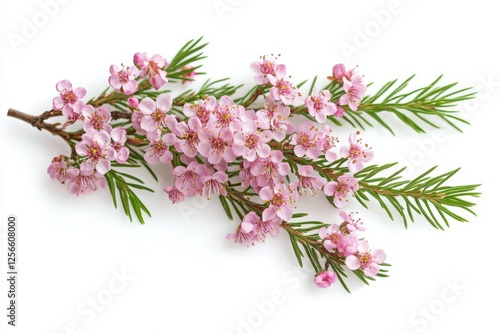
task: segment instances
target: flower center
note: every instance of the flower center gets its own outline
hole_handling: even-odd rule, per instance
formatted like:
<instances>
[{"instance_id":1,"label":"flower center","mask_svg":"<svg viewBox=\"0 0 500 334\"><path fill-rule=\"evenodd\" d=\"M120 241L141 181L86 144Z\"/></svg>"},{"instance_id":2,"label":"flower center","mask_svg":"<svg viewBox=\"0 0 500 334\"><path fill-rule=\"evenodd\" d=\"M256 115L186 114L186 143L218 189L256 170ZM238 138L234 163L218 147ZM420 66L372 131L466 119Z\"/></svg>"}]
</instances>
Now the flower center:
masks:
<instances>
[{"instance_id":1,"label":"flower center","mask_svg":"<svg viewBox=\"0 0 500 334\"><path fill-rule=\"evenodd\" d=\"M211 137L209 141L210 147L216 152L220 154L224 152L226 145L226 141L219 137Z\"/></svg>"},{"instance_id":2,"label":"flower center","mask_svg":"<svg viewBox=\"0 0 500 334\"><path fill-rule=\"evenodd\" d=\"M152 145L152 150L154 155L158 156L162 156L166 151L167 150L167 146L161 141L159 141Z\"/></svg>"},{"instance_id":3,"label":"flower center","mask_svg":"<svg viewBox=\"0 0 500 334\"><path fill-rule=\"evenodd\" d=\"M360 263L360 267L361 269L365 269L371 262L371 254L368 252L364 252L366 253L361 253L357 254L357 257Z\"/></svg>"},{"instance_id":4,"label":"flower center","mask_svg":"<svg viewBox=\"0 0 500 334\"><path fill-rule=\"evenodd\" d=\"M164 115L163 111L159 108L157 108L155 112L152 115L152 117L156 123L161 123Z\"/></svg>"},{"instance_id":5,"label":"flower center","mask_svg":"<svg viewBox=\"0 0 500 334\"><path fill-rule=\"evenodd\" d=\"M251 150L255 150L256 149L259 142L259 136L256 134L248 134L245 141L245 147L246 147Z\"/></svg>"},{"instance_id":6,"label":"flower center","mask_svg":"<svg viewBox=\"0 0 500 334\"><path fill-rule=\"evenodd\" d=\"M76 102L78 98L77 97L72 90L66 91L68 90L65 90L60 94L62 99L65 104L74 103Z\"/></svg>"},{"instance_id":7,"label":"flower center","mask_svg":"<svg viewBox=\"0 0 500 334\"><path fill-rule=\"evenodd\" d=\"M129 80L129 73L122 69L117 74L121 83L127 83Z\"/></svg>"},{"instance_id":8,"label":"flower center","mask_svg":"<svg viewBox=\"0 0 500 334\"><path fill-rule=\"evenodd\" d=\"M97 163L99 159L103 158L102 157L102 153L98 143L96 142L95 142L89 147L88 154L89 159L95 163Z\"/></svg>"}]
</instances>

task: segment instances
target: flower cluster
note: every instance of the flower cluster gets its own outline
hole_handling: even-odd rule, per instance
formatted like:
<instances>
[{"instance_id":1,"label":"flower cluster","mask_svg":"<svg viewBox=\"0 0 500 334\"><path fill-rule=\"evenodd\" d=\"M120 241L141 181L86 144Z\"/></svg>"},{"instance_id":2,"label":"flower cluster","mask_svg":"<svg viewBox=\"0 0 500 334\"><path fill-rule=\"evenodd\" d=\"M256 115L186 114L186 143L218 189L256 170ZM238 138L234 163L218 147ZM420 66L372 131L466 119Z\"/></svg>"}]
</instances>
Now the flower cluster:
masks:
<instances>
[{"instance_id":1,"label":"flower cluster","mask_svg":"<svg viewBox=\"0 0 500 334\"><path fill-rule=\"evenodd\" d=\"M479 196L477 184L454 186L446 184L458 169L432 176L435 166L411 181L401 177L405 167L396 167L396 163L372 165L373 151L356 129L343 139L335 126L347 123L356 128L380 126L395 134L383 115L388 112L396 115L393 120L400 121L418 132L424 132L424 126L440 127L431 120L438 119L458 129L457 124L466 121L457 117L455 108L459 102L476 97L468 88L455 89L455 84L440 85L440 77L428 85L417 89L407 90L411 77L399 84L392 80L365 99L367 88L356 68L348 68L343 64L334 65L324 86L316 75L305 91L306 80L296 85L277 55L267 55L250 64L256 84L240 97L235 92L244 85L233 85L226 79L205 81L199 88L180 88L200 75L198 62L205 57L201 51L206 45L199 38L186 43L170 61L158 54L135 53L130 64L110 65L107 87L100 95L85 101L86 90L81 87L74 88L70 81L62 80L56 84L57 95L52 102L52 109L35 117L10 108L8 115L22 120L41 130L46 130L61 138L68 144L71 154L54 157L47 170L51 178L69 185L70 192L77 195L108 187L115 207L120 200L125 215L144 224L144 215L152 215L135 191L152 191L143 179L128 172L142 166L157 181L156 172L171 171L173 178L162 188L172 203L180 203L193 196L219 200L228 218L237 221L236 227L226 238L247 246L252 246L285 230L300 266L307 259L315 272L314 281L318 287L325 288L338 281L349 292L345 280L348 269L365 284L377 277L387 277L386 254L380 249L371 250L367 241L358 235L366 228L353 214L340 211L341 223L333 224L308 219L309 212L298 212L298 202L302 196L321 196L336 209L347 208L353 199L367 209L371 201L381 206L391 219L402 218L405 227L418 215L440 230L449 225L449 220L468 221L455 211L462 210L472 213L475 203L468 198ZM49 123L49 118L65 117L63 122ZM152 168L154 164L167 167Z\"/></svg>"},{"instance_id":2,"label":"flower cluster","mask_svg":"<svg viewBox=\"0 0 500 334\"><path fill-rule=\"evenodd\" d=\"M159 163L172 165L173 184L163 187L172 203L182 202L187 196L222 197L239 195L244 188L257 205L245 212L235 234L228 234L226 238L248 245L265 240L267 233L277 237L282 223L292 219L296 202L302 194L323 192L336 206L341 209L360 187L353 174L363 169L363 165L374 157L371 148L362 144L358 132L349 136L347 145L339 146L340 141L326 122L329 117L342 117L345 104L355 111L366 88L359 76L339 65L333 67L334 80L341 81L346 93L333 102L331 91L314 88L309 96L304 96L290 80L284 64L277 64L274 56L263 56L260 62L253 62L250 67L256 73L255 80L265 92L263 108L251 109L237 103L228 95L217 97L208 95L182 105L182 115L173 113L174 102L171 93L159 92L155 95L141 95L140 83L146 80L153 89L157 91L168 82L167 73L168 62L160 55L149 56L139 52L134 55L132 66L110 66L108 83L118 93L123 94L129 111L130 128L112 125L112 116L106 105L95 106L82 102L86 90L82 88L73 89L69 80L60 81L56 86L60 94L53 101L53 110L60 110L67 119L66 125L82 121L83 132L79 141L74 144L74 158L55 157L47 170L51 177L63 183L69 180L71 193L78 194L106 187L105 174L112 169L112 161L121 164L126 162L130 153L127 144L128 134L133 134L135 139L140 138L144 161L151 165ZM345 258L350 269L362 268L367 276L376 273L374 262L381 257L369 257L363 243L354 238L349 226L341 230L333 224L326 231L323 227L319 232L327 251L334 251ZM331 163L347 160L347 172L326 179L323 170L314 167L317 159ZM331 272L320 272L315 279L319 286L325 287L335 279ZM300 107L309 119L296 124L291 121L292 114L300 112ZM196 73L191 67L182 67L191 80ZM232 186L231 180L237 177L239 186Z\"/></svg>"},{"instance_id":3,"label":"flower cluster","mask_svg":"<svg viewBox=\"0 0 500 334\"><path fill-rule=\"evenodd\" d=\"M348 268L352 270L360 269L367 277L373 277L377 275L380 269L378 265L385 261L386 255L384 251L379 249L371 251L366 241L361 239L357 236L357 231L364 231L365 229L360 220L354 220L354 213L349 214L342 210L338 213L343 220L341 224L334 224L319 229L318 234L325 249L339 257L345 259L345 263ZM327 287L336 281L337 275L332 271L325 270L317 274L315 281L318 287Z\"/></svg>"},{"instance_id":4,"label":"flower cluster","mask_svg":"<svg viewBox=\"0 0 500 334\"><path fill-rule=\"evenodd\" d=\"M111 114L104 105L96 108L89 104L85 104L80 98L85 95L85 89L79 87L73 91L71 83L67 80L62 80L55 86L61 95L53 99L54 110L61 110L68 120L68 124L81 119L83 131L80 141L73 147L78 156L73 159L69 159L61 155L54 158L48 168L48 172L52 179L56 179L62 183L69 182L70 192L77 195L106 187L106 182L104 175L111 170L111 162L115 161L120 164L126 163L129 155L129 150L125 145L127 138L125 129L121 126L111 127Z\"/></svg>"}]
</instances>

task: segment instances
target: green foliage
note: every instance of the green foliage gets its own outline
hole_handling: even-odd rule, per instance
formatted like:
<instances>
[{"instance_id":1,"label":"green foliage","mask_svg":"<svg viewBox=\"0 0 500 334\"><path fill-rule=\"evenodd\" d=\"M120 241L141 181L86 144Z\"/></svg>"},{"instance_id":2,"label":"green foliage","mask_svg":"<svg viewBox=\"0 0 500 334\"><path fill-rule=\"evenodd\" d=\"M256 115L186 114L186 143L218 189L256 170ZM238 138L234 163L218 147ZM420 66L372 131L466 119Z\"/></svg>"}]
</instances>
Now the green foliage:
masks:
<instances>
[{"instance_id":1,"label":"green foliage","mask_svg":"<svg viewBox=\"0 0 500 334\"><path fill-rule=\"evenodd\" d=\"M409 221L414 222L414 214L421 215L434 227L443 230L443 223L449 228L449 217L459 222L467 222L466 218L456 213L456 210L463 210L475 215L472 208L475 204L466 198L477 197L481 194L477 192L478 184L455 186L450 186L445 183L460 170L456 169L431 178L430 174L438 167L433 167L412 180L402 180L401 174L406 167L401 168L386 176L382 175L398 163L393 163L380 166L372 165L353 175L359 180L360 188L356 193L356 199L366 208L370 197L376 200L388 215L390 219L394 221L393 210L402 218L406 229Z\"/></svg>"},{"instance_id":2,"label":"green foliage","mask_svg":"<svg viewBox=\"0 0 500 334\"><path fill-rule=\"evenodd\" d=\"M330 116L330 120L339 126L344 121L357 128L373 127L377 123L395 135L394 131L383 114L391 114L418 133L426 133L425 127L438 128L442 126L434 120L441 121L455 129L461 131L459 124L470 124L456 114L460 113L457 107L459 102L475 98L475 94L470 88L456 88L457 82L440 86L442 75L427 86L412 90L407 89L415 75L413 75L397 85L398 80L393 80L385 84L373 95L364 97L357 111L353 111L346 107L346 111L342 118ZM334 96L342 93L339 89L340 85L331 84L329 88Z\"/></svg>"}]
</instances>

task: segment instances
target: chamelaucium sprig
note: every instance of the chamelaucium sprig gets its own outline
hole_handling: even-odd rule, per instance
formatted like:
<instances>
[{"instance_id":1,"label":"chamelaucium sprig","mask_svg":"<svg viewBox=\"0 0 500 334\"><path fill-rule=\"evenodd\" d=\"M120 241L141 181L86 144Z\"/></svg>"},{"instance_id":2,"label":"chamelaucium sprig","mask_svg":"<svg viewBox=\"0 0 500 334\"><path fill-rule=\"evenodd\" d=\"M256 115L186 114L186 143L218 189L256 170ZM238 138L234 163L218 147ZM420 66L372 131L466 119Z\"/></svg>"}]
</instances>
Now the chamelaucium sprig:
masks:
<instances>
[{"instance_id":1,"label":"chamelaucium sprig","mask_svg":"<svg viewBox=\"0 0 500 334\"><path fill-rule=\"evenodd\" d=\"M322 88L318 88L318 76L311 79L307 93L301 92L307 81L294 85L285 65L278 63L279 55L265 55L250 65L256 84L242 93L243 85L233 85L229 78L206 80L198 89L182 87L203 74L200 70L206 44L200 38L186 43L169 62L159 54L135 53L132 65L110 65L108 86L100 95L85 101L86 90L81 87L74 88L70 81L62 80L56 84L58 95L52 100L52 108L35 117L10 108L7 114L62 138L68 145L68 153L54 157L47 170L51 178L68 185L70 192L79 195L108 187L115 207L120 203L125 215L143 224L151 213L135 191L154 192L147 180L133 174L139 168L146 168L154 182L160 180L150 166L159 163L170 165L175 181L162 189L173 203L183 202L188 196L217 197L229 219L239 222L234 232L227 235L228 239L251 246L285 230L300 267L307 260L315 273L314 283L323 289L338 281L348 292L347 279L349 272L366 284L378 277L388 277L386 254L382 249L371 249L362 234L366 227L356 212L343 211L355 200L368 210L371 202L383 209L391 220L400 219L406 228L419 217L441 231L453 221L466 222L466 215L475 215L473 199L480 195L477 184L453 186L448 183L459 169L434 175L437 165L410 181L401 178L405 167L394 163L370 165L374 152L362 139L360 130L380 125L395 135L392 124L397 118L420 134L428 129L448 125L460 131L458 124L469 124L458 116L457 104L476 95L468 88L458 89L456 84L441 85L442 76L425 87L409 90L414 75L400 83L393 79L372 95L366 95L367 86L356 68L348 69L342 64L335 65ZM321 195L337 214L323 221L310 220L308 212L296 212L295 203L303 196ZM346 138L339 138L335 127L347 123L356 129Z\"/></svg>"}]
</instances>

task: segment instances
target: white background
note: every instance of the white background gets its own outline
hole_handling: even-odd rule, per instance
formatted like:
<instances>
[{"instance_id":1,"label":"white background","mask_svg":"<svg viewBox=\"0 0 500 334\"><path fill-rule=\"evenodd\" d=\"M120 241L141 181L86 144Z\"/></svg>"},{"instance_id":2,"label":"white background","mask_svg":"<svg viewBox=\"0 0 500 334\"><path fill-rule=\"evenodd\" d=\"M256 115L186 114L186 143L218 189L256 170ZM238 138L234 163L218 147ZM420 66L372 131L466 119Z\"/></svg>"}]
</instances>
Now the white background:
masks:
<instances>
[{"instance_id":1,"label":"white background","mask_svg":"<svg viewBox=\"0 0 500 334\"><path fill-rule=\"evenodd\" d=\"M298 2L253 0L219 0L162 2L150 1L61 1L44 23L43 5L34 0L3 2L0 10L2 29L0 106L1 184L1 262L0 306L1 332L16 333L258 333L336 331L400 334L411 333L491 332L497 325L499 291L497 278L499 225L495 192L498 188L496 161L498 149L499 53L497 33L500 27L493 2L484 0L441 3L401 0L382 25L375 20L376 13L392 8L388 0L328 2L313 0ZM442 172L462 166L453 183L482 183L482 195L469 224L456 223L445 232L435 230L421 218L406 231L400 221L391 222L373 202L370 212L354 205L348 209L360 210L372 248L384 248L392 265L391 276L367 286L350 279L351 295L338 284L326 290L315 288L311 275L298 267L285 234L250 248L229 242L224 236L233 231L238 223L227 220L218 202L191 201L174 207L161 189L170 178L168 169L157 168L161 183L154 184L144 175L157 194L142 196L154 216L144 225L129 222L122 212L114 209L107 190L76 198L45 173L52 156L68 152L63 141L6 115L9 106L34 115L50 109L56 82L64 78L88 89L88 98L100 92L107 83L109 64L130 63L135 52L161 53L169 60L185 41L203 35L208 43L203 69L213 78L232 77L235 83L253 84L249 64L263 54L280 53L295 83L316 75L324 79L336 63L345 62L348 67L358 65L367 82L375 82L374 88L391 79L417 74L413 89L444 73L444 83L460 82L460 87L472 86L481 94L474 104L462 105L463 115L471 124L460 133L448 128L421 136L390 120L397 132L396 138L382 128L368 129L362 136L375 150L374 164L398 161L410 166L407 176L412 177L438 163ZM6 327L5 226L7 214L17 214L19 222L18 327ZM303 200L299 208L312 212L314 218L336 223L338 214L321 198ZM41 26L26 36L26 22L37 22ZM100 303L98 313L87 304L95 297ZM341 51L348 44L356 48L354 55ZM26 39L16 47L12 42L13 36ZM116 281L116 274L125 272L125 282ZM368 31L371 36L363 40L360 31ZM338 133L347 135L351 128L341 128Z\"/></svg>"}]
</instances>

